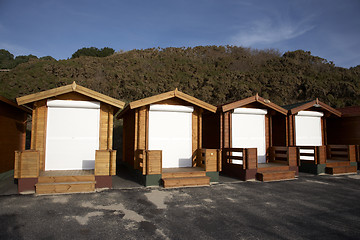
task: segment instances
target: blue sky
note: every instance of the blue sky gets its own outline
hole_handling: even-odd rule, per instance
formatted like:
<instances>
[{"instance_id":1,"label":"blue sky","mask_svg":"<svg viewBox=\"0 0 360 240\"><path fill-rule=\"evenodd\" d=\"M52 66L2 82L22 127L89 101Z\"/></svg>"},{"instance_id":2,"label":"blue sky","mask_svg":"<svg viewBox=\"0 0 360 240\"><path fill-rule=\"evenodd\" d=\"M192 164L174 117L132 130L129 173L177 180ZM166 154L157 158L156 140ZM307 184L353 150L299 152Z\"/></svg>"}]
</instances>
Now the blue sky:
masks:
<instances>
[{"instance_id":1,"label":"blue sky","mask_svg":"<svg viewBox=\"0 0 360 240\"><path fill-rule=\"evenodd\" d=\"M16 56L32 54L39 57L49 55L57 59L67 59L77 50L83 47L111 47L117 51L121 50L142 49L157 47L190 47L202 45L233 45L263 49L274 48L283 52L301 49L312 52L312 54L334 62L337 66L348 67L360 65L360 0L354 0L270 0L152 0L117 0L0 0L0 49L4 48Z\"/></svg>"}]
</instances>

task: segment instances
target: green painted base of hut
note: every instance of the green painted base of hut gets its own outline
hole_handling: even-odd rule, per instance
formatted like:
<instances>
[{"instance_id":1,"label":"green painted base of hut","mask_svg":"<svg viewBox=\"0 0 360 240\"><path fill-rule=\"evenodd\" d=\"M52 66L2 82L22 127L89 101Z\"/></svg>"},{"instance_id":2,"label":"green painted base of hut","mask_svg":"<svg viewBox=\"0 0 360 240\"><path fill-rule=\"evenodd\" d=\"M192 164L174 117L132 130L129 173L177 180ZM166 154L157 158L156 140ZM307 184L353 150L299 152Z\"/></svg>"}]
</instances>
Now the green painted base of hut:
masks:
<instances>
[{"instance_id":1,"label":"green painted base of hut","mask_svg":"<svg viewBox=\"0 0 360 240\"><path fill-rule=\"evenodd\" d=\"M358 170L360 166L359 165L357 162L350 162L350 166L356 166L357 168Z\"/></svg>"},{"instance_id":2,"label":"green painted base of hut","mask_svg":"<svg viewBox=\"0 0 360 240\"><path fill-rule=\"evenodd\" d=\"M206 172L206 176L210 177L210 182L219 182L219 172Z\"/></svg>"},{"instance_id":3,"label":"green painted base of hut","mask_svg":"<svg viewBox=\"0 0 360 240\"><path fill-rule=\"evenodd\" d=\"M316 164L305 162L301 162L300 166L299 167L299 171L302 172L314 174L318 175L319 174L325 173L326 164Z\"/></svg>"}]
</instances>

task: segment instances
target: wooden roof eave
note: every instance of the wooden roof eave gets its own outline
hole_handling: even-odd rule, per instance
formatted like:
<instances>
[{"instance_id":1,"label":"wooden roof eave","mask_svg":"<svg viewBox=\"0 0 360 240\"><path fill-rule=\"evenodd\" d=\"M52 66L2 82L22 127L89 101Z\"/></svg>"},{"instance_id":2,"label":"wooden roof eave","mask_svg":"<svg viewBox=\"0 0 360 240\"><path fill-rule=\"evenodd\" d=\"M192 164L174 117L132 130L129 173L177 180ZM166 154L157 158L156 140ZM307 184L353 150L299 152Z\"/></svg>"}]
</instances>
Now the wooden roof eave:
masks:
<instances>
[{"instance_id":1,"label":"wooden roof eave","mask_svg":"<svg viewBox=\"0 0 360 240\"><path fill-rule=\"evenodd\" d=\"M124 107L125 103L119 100L110 97L105 95L89 89L76 84L74 81L73 84L68 85L36 93L16 98L18 105L23 105L41 100L64 94L72 92L76 92L89 97L108 104L119 109L121 109Z\"/></svg>"},{"instance_id":2,"label":"wooden roof eave","mask_svg":"<svg viewBox=\"0 0 360 240\"><path fill-rule=\"evenodd\" d=\"M29 114L32 114L32 109L28 108L30 107L25 106L21 106L17 104L17 103L4 97L0 96L0 101L4 102L5 103L21 110Z\"/></svg>"},{"instance_id":3,"label":"wooden roof eave","mask_svg":"<svg viewBox=\"0 0 360 240\"><path fill-rule=\"evenodd\" d=\"M117 118L119 119L123 117L129 110L156 103L165 100L175 97L176 97L192 104L198 106L211 112L215 113L217 109L218 108L214 106L191 96L181 92L176 89L173 91L171 91L157 95L146 98L131 102L118 114Z\"/></svg>"},{"instance_id":4,"label":"wooden roof eave","mask_svg":"<svg viewBox=\"0 0 360 240\"><path fill-rule=\"evenodd\" d=\"M220 107L220 109L222 112L226 112L234 109L237 108L245 106L248 104L252 103L257 102L263 105L280 113L284 115L287 115L287 110L274 103L273 103L268 100L261 97L256 94L256 95L251 97L227 104Z\"/></svg>"},{"instance_id":5,"label":"wooden roof eave","mask_svg":"<svg viewBox=\"0 0 360 240\"><path fill-rule=\"evenodd\" d=\"M342 115L343 114L339 111L322 102L317 99L315 99L315 100L302 105L297 107L290 110L289 111L291 115L297 114L300 110L301 111L308 109L312 107L317 107L322 108L327 111L336 116L341 117Z\"/></svg>"}]
</instances>

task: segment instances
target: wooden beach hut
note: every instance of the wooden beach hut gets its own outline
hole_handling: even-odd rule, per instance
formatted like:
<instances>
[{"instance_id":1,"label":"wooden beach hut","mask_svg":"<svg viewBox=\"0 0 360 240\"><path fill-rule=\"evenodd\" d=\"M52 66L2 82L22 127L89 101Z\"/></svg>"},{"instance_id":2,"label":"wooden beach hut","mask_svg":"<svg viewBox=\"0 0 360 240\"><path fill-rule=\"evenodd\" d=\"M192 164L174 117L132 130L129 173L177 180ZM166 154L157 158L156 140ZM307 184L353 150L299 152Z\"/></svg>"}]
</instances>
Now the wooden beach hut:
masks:
<instances>
[{"instance_id":1,"label":"wooden beach hut","mask_svg":"<svg viewBox=\"0 0 360 240\"><path fill-rule=\"evenodd\" d=\"M219 152L215 149L202 149L202 118L203 112L215 113L216 107L202 101L179 91L175 90L129 103L125 108L117 117L123 119L123 162L137 173L142 183L147 186L164 184L164 187L172 187L196 185L208 185L210 181L217 181L219 169Z\"/></svg>"},{"instance_id":2,"label":"wooden beach hut","mask_svg":"<svg viewBox=\"0 0 360 240\"><path fill-rule=\"evenodd\" d=\"M113 115L124 106L123 102L78 85L74 82L73 84L17 98L18 105L27 105L33 109L32 117L31 146L30 150L15 151L15 162L14 177L18 179L18 188L19 192L36 190L36 193L56 193L93 191L97 188L111 188L112 184L111 175L116 175L116 151L112 149L113 137Z\"/></svg>"},{"instance_id":3,"label":"wooden beach hut","mask_svg":"<svg viewBox=\"0 0 360 240\"><path fill-rule=\"evenodd\" d=\"M355 147L354 145L329 145L328 143L327 136L328 120L341 117L341 112L316 99L310 101L284 106L284 108L289 110L288 120L289 138L289 146L298 146L298 152L299 170L302 171L318 174L323 173L335 174L346 173L352 173L356 172ZM337 126L333 126L335 131L340 130Z\"/></svg>"},{"instance_id":4,"label":"wooden beach hut","mask_svg":"<svg viewBox=\"0 0 360 240\"><path fill-rule=\"evenodd\" d=\"M287 111L269 100L261 97L257 95L248 98L219 106L216 115L204 115L203 124L203 132L204 136L203 147L221 148L222 154L222 170L225 174L239 178L243 180L257 179L261 181L267 181L289 179L293 179L298 172L296 160L296 148L292 147L287 147Z\"/></svg>"},{"instance_id":5,"label":"wooden beach hut","mask_svg":"<svg viewBox=\"0 0 360 240\"><path fill-rule=\"evenodd\" d=\"M356 145L356 154L358 169L360 168L360 147L359 149L360 143L360 106L353 106L349 107L339 108L337 110L342 113L342 118L331 118L327 120L327 138L328 144L333 145Z\"/></svg>"},{"instance_id":6,"label":"wooden beach hut","mask_svg":"<svg viewBox=\"0 0 360 240\"><path fill-rule=\"evenodd\" d=\"M28 115L31 115L31 111L27 108L18 105L14 102L4 97L0 96L0 157L0 174L7 172L14 169L14 150L24 150L26 142L26 123Z\"/></svg>"}]
</instances>

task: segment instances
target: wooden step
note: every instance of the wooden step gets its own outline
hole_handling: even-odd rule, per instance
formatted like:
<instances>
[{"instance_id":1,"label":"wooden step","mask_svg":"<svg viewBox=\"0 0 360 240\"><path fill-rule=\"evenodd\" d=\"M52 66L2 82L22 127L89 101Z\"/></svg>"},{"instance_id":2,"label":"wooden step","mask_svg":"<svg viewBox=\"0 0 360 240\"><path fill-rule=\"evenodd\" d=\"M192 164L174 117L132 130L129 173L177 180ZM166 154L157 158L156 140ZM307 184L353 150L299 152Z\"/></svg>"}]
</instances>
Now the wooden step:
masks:
<instances>
[{"instance_id":1,"label":"wooden step","mask_svg":"<svg viewBox=\"0 0 360 240\"><path fill-rule=\"evenodd\" d=\"M163 172L162 174L162 178L176 178L193 177L201 177L206 176L206 172L204 171L190 171L186 172Z\"/></svg>"},{"instance_id":2,"label":"wooden step","mask_svg":"<svg viewBox=\"0 0 360 240\"><path fill-rule=\"evenodd\" d=\"M295 177L295 171L275 171L271 172L268 171L264 172L258 172L256 175L256 179L260 181L265 181L263 182L272 181L285 180L294 179Z\"/></svg>"},{"instance_id":3,"label":"wooden step","mask_svg":"<svg viewBox=\"0 0 360 240\"><path fill-rule=\"evenodd\" d=\"M260 172L278 172L289 171L289 166L285 165L284 166L280 166L268 167L259 167L258 170Z\"/></svg>"},{"instance_id":4,"label":"wooden step","mask_svg":"<svg viewBox=\"0 0 360 240\"><path fill-rule=\"evenodd\" d=\"M163 182L164 188L174 187L193 186L202 186L209 185L210 183L210 177L205 176L201 176L199 177L188 177L168 178L162 178Z\"/></svg>"},{"instance_id":5,"label":"wooden step","mask_svg":"<svg viewBox=\"0 0 360 240\"><path fill-rule=\"evenodd\" d=\"M326 163L326 167L331 167L346 166L350 166L350 162L348 161L337 161L335 162L328 162Z\"/></svg>"},{"instance_id":6,"label":"wooden step","mask_svg":"<svg viewBox=\"0 0 360 240\"><path fill-rule=\"evenodd\" d=\"M84 182L95 181L95 176L93 175L79 175L75 176L40 176L38 179L38 183L55 183L72 182Z\"/></svg>"},{"instance_id":7,"label":"wooden step","mask_svg":"<svg viewBox=\"0 0 360 240\"><path fill-rule=\"evenodd\" d=\"M340 174L353 173L357 173L357 167L355 166L336 166L332 167L326 167L325 169L325 173L330 174Z\"/></svg>"},{"instance_id":8,"label":"wooden step","mask_svg":"<svg viewBox=\"0 0 360 240\"><path fill-rule=\"evenodd\" d=\"M46 183L37 183L36 186L36 193L39 194L48 194L65 193L86 192L94 192L95 190L95 181L86 181L84 182L74 182Z\"/></svg>"}]
</instances>

